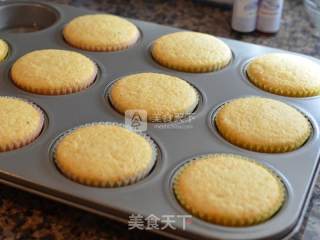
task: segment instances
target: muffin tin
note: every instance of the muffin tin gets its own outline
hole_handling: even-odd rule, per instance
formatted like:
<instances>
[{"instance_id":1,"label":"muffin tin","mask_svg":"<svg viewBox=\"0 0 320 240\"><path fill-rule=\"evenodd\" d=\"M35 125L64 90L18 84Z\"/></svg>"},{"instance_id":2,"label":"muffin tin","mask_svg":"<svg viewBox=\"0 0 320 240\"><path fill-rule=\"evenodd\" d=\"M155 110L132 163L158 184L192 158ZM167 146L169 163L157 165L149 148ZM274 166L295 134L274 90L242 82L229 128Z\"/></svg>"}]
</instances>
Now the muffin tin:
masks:
<instances>
[{"instance_id":1,"label":"muffin tin","mask_svg":"<svg viewBox=\"0 0 320 240\"><path fill-rule=\"evenodd\" d=\"M40 2L20 1L0 2L0 37L7 41L11 48L9 56L0 65L0 95L21 97L38 105L46 115L45 126L41 134L33 143L17 150L0 153L0 180L4 183L61 202L123 222L127 224L129 215L137 213L147 216L153 214L157 216L189 214L178 203L172 191L172 178L179 167L194 157L210 153L234 153L254 159L274 170L281 178L287 188L287 200L279 212L271 219L261 224L249 227L237 228L214 225L193 217L192 222L183 230L181 220L175 223L176 231L168 228L158 233L178 239L279 239L288 238L299 229L314 186L319 167L320 141L319 134L320 112L320 97L302 98L283 97L260 90L248 81L244 69L251 58L270 52L286 52L281 50L246 43L228 39L222 39L233 50L233 61L225 68L216 72L197 74L180 72L162 67L153 60L149 51L153 41L162 35L182 30L135 20L131 20L140 30L141 36L138 42L127 50L115 52L92 52L75 49L64 42L61 32L65 24L75 17L94 12L62 5ZM184 122L166 123L148 123L147 134L158 144L159 152L157 162L151 173L144 179L133 185L117 188L98 188L81 185L68 179L59 172L52 158L52 149L59 136L68 130L83 124L102 121L123 123L125 118L112 107L106 95L111 83L123 76L141 72L154 72L174 75L186 80L199 90L201 101L193 116ZM269 154L252 152L235 146L229 143L220 136L211 120L217 108L227 101L241 97L254 95L276 99L287 103L301 110L309 119L313 127L312 135L305 145L293 152L278 154ZM26 53L34 50L48 48L65 49L77 51L91 58L99 66L99 73L96 80L89 88L77 93L59 96L47 96L28 93L15 86L10 78L10 69L15 60Z\"/></svg>"}]
</instances>

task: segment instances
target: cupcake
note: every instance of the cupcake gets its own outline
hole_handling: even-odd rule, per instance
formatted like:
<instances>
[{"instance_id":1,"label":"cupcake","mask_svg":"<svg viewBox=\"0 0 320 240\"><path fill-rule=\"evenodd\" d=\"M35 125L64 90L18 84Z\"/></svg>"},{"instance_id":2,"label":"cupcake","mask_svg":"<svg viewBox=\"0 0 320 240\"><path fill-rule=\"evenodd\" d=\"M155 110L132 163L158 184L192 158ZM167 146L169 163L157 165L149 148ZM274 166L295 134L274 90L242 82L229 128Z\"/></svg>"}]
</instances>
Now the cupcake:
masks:
<instances>
[{"instance_id":1,"label":"cupcake","mask_svg":"<svg viewBox=\"0 0 320 240\"><path fill-rule=\"evenodd\" d=\"M39 50L28 53L17 60L13 65L11 72L12 81L20 88L26 91L39 94L48 95L59 95L72 93L80 91L91 85L94 81L97 74L97 67L93 61L81 54L71 51L47 49L49 50Z\"/></svg>"},{"instance_id":2,"label":"cupcake","mask_svg":"<svg viewBox=\"0 0 320 240\"><path fill-rule=\"evenodd\" d=\"M90 186L105 187L117 187L132 184L147 176L155 163L157 151L154 144L151 139L146 136L135 133L119 125L108 123L95 123L79 127L70 131L59 139L55 146L54 153L54 158L58 167L64 175L76 182Z\"/></svg>"},{"instance_id":3,"label":"cupcake","mask_svg":"<svg viewBox=\"0 0 320 240\"><path fill-rule=\"evenodd\" d=\"M209 154L211 155L201 156L196 158L179 169L175 177L173 186L176 197L180 204L189 212L193 215L201 219L214 224L239 227L250 226L266 221L275 215L279 210L283 204L285 197L285 188L283 184L274 173L262 165L253 161L240 156L227 154Z\"/></svg>"},{"instance_id":4,"label":"cupcake","mask_svg":"<svg viewBox=\"0 0 320 240\"><path fill-rule=\"evenodd\" d=\"M106 14L97 14L93 15L86 15L74 18L73 20L66 25L63 31L63 35L66 41L71 45L77 48L93 51L115 51L125 49L134 44L138 40L139 36L139 31L135 25L129 21L123 18L112 15Z\"/></svg>"},{"instance_id":5,"label":"cupcake","mask_svg":"<svg viewBox=\"0 0 320 240\"><path fill-rule=\"evenodd\" d=\"M123 114L127 111L130 110L138 109L146 111L148 121L153 122L165 122L180 119L192 113L196 107L199 100L197 91L188 83L186 81L176 77L168 75L155 73L140 73L126 76L117 81L113 84L109 93L109 97L113 106L114 106L116 110Z\"/></svg>"},{"instance_id":6,"label":"cupcake","mask_svg":"<svg viewBox=\"0 0 320 240\"><path fill-rule=\"evenodd\" d=\"M38 137L42 130L44 122L44 117L42 112L37 106L22 99L10 97L0 96L0 152L4 152L13 150L27 145L33 141Z\"/></svg>"},{"instance_id":7,"label":"cupcake","mask_svg":"<svg viewBox=\"0 0 320 240\"><path fill-rule=\"evenodd\" d=\"M302 146L311 135L311 125L307 118L300 112L294 108L280 101L259 97L247 97L231 101L225 104L218 110L214 120L219 133L228 141L233 144L246 149L259 152L278 153L292 151Z\"/></svg>"},{"instance_id":8,"label":"cupcake","mask_svg":"<svg viewBox=\"0 0 320 240\"><path fill-rule=\"evenodd\" d=\"M228 65L232 58L232 53L229 47L224 42L213 36L206 34L194 32L177 32L162 36L153 43L151 53L156 62L164 66L169 68L181 71L197 73L215 71L221 69Z\"/></svg>"},{"instance_id":9,"label":"cupcake","mask_svg":"<svg viewBox=\"0 0 320 240\"><path fill-rule=\"evenodd\" d=\"M4 60L8 54L9 48L7 44L4 40L0 39L0 62Z\"/></svg>"},{"instance_id":10,"label":"cupcake","mask_svg":"<svg viewBox=\"0 0 320 240\"><path fill-rule=\"evenodd\" d=\"M280 95L294 97L306 97L320 95L320 65L314 61L297 55L284 53L271 53L256 58L250 62L247 68L247 74L250 81L255 85L263 90Z\"/></svg>"}]
</instances>

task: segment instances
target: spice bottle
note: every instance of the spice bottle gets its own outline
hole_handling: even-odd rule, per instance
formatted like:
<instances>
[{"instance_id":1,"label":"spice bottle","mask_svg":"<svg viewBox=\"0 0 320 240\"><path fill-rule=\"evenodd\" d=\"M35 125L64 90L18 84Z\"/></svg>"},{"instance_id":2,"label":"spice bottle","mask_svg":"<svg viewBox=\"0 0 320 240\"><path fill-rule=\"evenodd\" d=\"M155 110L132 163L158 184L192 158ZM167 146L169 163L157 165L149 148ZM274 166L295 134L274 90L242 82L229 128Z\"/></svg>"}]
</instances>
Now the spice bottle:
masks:
<instances>
[{"instance_id":1,"label":"spice bottle","mask_svg":"<svg viewBox=\"0 0 320 240\"><path fill-rule=\"evenodd\" d=\"M232 28L237 31L246 33L254 31L256 27L257 14L258 10L258 0L235 0L234 3L233 7L232 24Z\"/></svg>"},{"instance_id":2,"label":"spice bottle","mask_svg":"<svg viewBox=\"0 0 320 240\"><path fill-rule=\"evenodd\" d=\"M280 27L284 1L282 0L261 0L259 6L257 24L257 30L267 33L275 33L279 31Z\"/></svg>"}]
</instances>

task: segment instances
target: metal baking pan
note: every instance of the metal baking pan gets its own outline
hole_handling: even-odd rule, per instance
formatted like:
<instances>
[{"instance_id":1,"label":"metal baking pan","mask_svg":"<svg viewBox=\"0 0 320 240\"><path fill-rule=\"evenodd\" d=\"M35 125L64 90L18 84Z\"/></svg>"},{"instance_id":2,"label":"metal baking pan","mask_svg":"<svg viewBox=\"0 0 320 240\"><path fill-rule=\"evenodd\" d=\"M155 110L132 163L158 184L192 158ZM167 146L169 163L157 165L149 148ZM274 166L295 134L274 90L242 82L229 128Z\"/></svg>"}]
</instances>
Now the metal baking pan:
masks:
<instances>
[{"instance_id":1,"label":"metal baking pan","mask_svg":"<svg viewBox=\"0 0 320 240\"><path fill-rule=\"evenodd\" d=\"M11 51L6 60L0 64L0 95L16 96L32 101L44 110L46 117L46 124L39 138L29 145L13 151L0 153L0 181L9 185L117 220L128 223L128 217L133 213L148 216L152 214L156 216L189 214L178 203L172 192L171 181L177 167L195 156L210 153L233 153L253 158L273 169L282 179L287 189L287 201L281 209L272 219L255 226L238 228L220 226L208 223L193 217L192 222L183 230L182 222L177 221L174 226L178 229L154 230L162 234L179 239L278 239L287 238L299 229L303 215L308 204L318 171L320 138L319 139L320 105L320 97L302 98L293 98L278 96L258 89L248 81L245 72L245 67L252 58L270 52L283 52L279 50L228 39L222 39L233 50L233 61L225 68L217 72L198 74L180 72L163 67L153 61L149 49L155 39L165 34L182 30L174 28L130 19L141 30L141 37L135 45L126 50L115 52L90 52L73 48L64 41L61 33L65 24L75 17L94 12L62 5L41 2L9 1L0 3L0 36L10 44ZM158 144L160 154L155 167L149 176L136 184L119 188L98 188L81 185L66 178L58 171L52 158L52 148L56 138L66 131L82 124L100 121L124 123L124 117L114 110L105 95L111 83L120 77L130 74L147 71L169 74L183 78L197 88L201 96L201 103L188 123L191 127L181 128L168 124L164 127L157 123L148 124L147 134ZM229 143L220 136L210 120L217 108L226 101L249 95L269 97L285 102L301 110L309 119L313 127L313 134L305 145L293 152L278 154L265 154L244 150ZM47 48L66 49L80 52L93 60L99 66L99 73L94 84L87 89L74 94L59 96L47 96L28 93L16 87L10 79L10 69L15 60L30 51Z\"/></svg>"}]
</instances>

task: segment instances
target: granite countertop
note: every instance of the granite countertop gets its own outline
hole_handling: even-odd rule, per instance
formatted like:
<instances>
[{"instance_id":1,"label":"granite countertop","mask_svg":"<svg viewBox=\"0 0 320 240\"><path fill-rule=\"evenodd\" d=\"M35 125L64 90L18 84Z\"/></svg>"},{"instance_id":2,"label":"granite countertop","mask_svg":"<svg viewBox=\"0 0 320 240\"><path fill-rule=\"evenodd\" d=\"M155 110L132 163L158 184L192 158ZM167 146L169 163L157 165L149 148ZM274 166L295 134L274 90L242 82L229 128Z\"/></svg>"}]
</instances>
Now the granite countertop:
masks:
<instances>
[{"instance_id":1,"label":"granite countertop","mask_svg":"<svg viewBox=\"0 0 320 240\"><path fill-rule=\"evenodd\" d=\"M289 50L320 57L320 39L312 35L312 28L308 20L302 4L302 0L295 0L285 1L285 10L280 32L276 35L268 35L257 33L244 35L230 31L230 25L231 11L225 8L218 8L212 5L186 0L173 1L153 0L144 1L140 0L66 0L53 0L52 2L57 2L99 10L119 15L168 25L240 40ZM17 239L66 239L71 240L75 239L86 240L104 239L115 240L142 239L167 239L147 232L128 231L126 226L89 213L85 212L8 187L0 184L0 239L6 240ZM303 226L298 234L293 237L294 240L301 239L311 240L320 238L320 179L318 179L307 213L304 218Z\"/></svg>"}]
</instances>

